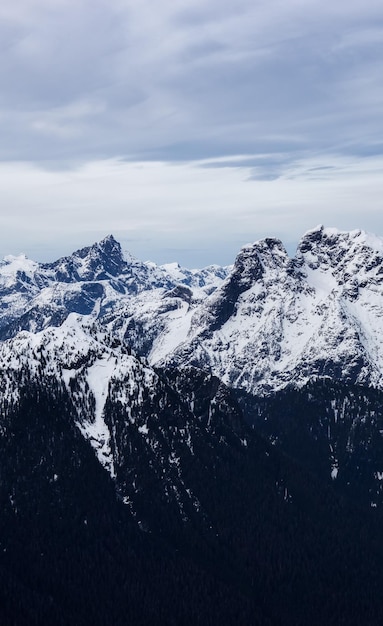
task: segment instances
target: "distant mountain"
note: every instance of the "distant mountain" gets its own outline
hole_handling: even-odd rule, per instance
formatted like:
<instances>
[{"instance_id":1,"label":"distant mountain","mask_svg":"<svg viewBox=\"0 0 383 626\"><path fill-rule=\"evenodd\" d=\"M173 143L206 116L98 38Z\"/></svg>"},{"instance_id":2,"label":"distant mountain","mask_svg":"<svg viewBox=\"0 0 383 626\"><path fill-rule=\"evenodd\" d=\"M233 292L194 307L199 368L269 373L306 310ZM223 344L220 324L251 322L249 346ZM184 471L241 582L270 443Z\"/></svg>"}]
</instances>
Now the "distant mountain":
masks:
<instances>
[{"instance_id":1,"label":"distant mountain","mask_svg":"<svg viewBox=\"0 0 383 626\"><path fill-rule=\"evenodd\" d=\"M121 336L126 335L127 341L143 354L149 350L155 338L161 333L179 326L177 312L185 314L214 291L231 269L212 266L199 270L186 270L176 264L157 266L153 263L139 261L128 253L123 253L120 245L111 235L97 244L80 250L51 264L38 264L23 256L15 257L7 256L0 265L0 339L12 338L21 330L36 332L52 326L59 326L70 313L92 315L105 323Z\"/></svg>"}]
</instances>

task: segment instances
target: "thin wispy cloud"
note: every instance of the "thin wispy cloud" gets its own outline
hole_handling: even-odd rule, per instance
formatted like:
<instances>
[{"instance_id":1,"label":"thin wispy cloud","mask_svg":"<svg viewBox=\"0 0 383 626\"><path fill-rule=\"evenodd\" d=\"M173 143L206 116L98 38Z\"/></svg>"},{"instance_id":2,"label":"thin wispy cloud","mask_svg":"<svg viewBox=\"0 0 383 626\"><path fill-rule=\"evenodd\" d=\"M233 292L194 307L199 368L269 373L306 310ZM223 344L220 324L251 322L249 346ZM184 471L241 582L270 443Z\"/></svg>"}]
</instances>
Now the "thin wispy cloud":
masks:
<instances>
[{"instance_id":1,"label":"thin wispy cloud","mask_svg":"<svg viewBox=\"0 0 383 626\"><path fill-rule=\"evenodd\" d=\"M273 235L281 238L292 250L294 241L306 230L320 222L346 229L359 228L363 211L363 227L375 233L381 218L381 200L383 193L383 157L355 158L313 157L279 165L278 175L268 178L264 175L262 160L257 156L243 155L231 161L225 159L172 163L147 161L135 162L112 160L92 162L75 169L47 171L30 164L9 164L0 166L0 194L9 210L0 215L0 247L4 254L15 252L13 242L18 241L18 251L26 252L31 257L45 260L72 252L72 248L91 243L111 231L133 254L159 262L178 260L187 265L204 265L214 262L228 264L232 262L240 246L259 237Z\"/></svg>"}]
</instances>

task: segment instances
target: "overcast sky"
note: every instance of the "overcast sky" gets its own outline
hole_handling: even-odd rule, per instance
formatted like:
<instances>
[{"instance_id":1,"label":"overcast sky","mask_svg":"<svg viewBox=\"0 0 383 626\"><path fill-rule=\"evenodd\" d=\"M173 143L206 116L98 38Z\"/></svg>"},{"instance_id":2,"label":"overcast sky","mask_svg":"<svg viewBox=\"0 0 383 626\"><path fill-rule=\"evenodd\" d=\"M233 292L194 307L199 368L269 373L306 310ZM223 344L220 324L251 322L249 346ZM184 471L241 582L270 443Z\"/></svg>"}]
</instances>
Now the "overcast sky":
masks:
<instances>
[{"instance_id":1,"label":"overcast sky","mask_svg":"<svg viewBox=\"0 0 383 626\"><path fill-rule=\"evenodd\" d=\"M0 5L0 255L23 252L38 260L51 260L112 234L137 257L162 262L177 260L188 266L232 262L241 245L265 236L279 236L291 252L303 232L319 223L344 229L362 228L383 236L383 2L379 0L182 0L5 0Z\"/></svg>"}]
</instances>

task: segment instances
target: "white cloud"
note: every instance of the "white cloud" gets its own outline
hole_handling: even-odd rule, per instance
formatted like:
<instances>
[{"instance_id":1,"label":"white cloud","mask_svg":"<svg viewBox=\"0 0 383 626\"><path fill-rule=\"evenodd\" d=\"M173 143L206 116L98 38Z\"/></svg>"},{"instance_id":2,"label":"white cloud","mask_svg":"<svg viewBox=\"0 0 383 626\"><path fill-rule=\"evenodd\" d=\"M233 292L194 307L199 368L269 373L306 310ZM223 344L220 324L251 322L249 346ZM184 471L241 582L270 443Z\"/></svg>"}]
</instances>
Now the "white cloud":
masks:
<instances>
[{"instance_id":1,"label":"white cloud","mask_svg":"<svg viewBox=\"0 0 383 626\"><path fill-rule=\"evenodd\" d=\"M184 248L194 265L211 262L230 263L241 245L262 236L275 235L287 242L297 241L303 232L319 222L347 229L361 227L381 234L381 199L383 195L383 158L377 157L362 160L330 156L297 161L286 166L274 180L262 181L253 179L254 164L243 164L245 159L251 161L251 155L241 155L228 164L225 160L207 165L206 160L179 164L159 162L140 162L132 163L116 160L94 162L71 171L45 171L28 164L21 165L7 164L0 167L0 191L4 207L0 221L0 246L3 254L14 253L22 248L32 257L46 258L49 249L51 259L60 254L68 253L77 246L89 244L111 232L139 257L150 257L161 262L173 260L178 257L185 262Z\"/></svg>"}]
</instances>

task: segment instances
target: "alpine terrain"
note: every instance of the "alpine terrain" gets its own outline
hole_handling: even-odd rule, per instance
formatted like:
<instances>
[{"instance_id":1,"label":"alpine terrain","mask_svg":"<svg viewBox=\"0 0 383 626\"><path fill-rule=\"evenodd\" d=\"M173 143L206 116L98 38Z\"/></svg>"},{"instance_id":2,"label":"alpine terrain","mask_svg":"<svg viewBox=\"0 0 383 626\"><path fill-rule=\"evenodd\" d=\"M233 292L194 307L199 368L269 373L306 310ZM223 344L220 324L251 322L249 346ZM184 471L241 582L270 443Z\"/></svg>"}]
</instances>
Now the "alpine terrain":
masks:
<instances>
[{"instance_id":1,"label":"alpine terrain","mask_svg":"<svg viewBox=\"0 0 383 626\"><path fill-rule=\"evenodd\" d=\"M282 626L382 624L383 536L383 240L361 231L344 232L319 226L303 236L292 259L279 240L270 237L242 247L232 266L188 270L175 263L160 266L131 257L112 236L52 263L38 263L23 256L7 256L0 264L0 621L3 626L162 625Z\"/></svg>"}]
</instances>

